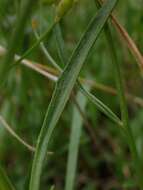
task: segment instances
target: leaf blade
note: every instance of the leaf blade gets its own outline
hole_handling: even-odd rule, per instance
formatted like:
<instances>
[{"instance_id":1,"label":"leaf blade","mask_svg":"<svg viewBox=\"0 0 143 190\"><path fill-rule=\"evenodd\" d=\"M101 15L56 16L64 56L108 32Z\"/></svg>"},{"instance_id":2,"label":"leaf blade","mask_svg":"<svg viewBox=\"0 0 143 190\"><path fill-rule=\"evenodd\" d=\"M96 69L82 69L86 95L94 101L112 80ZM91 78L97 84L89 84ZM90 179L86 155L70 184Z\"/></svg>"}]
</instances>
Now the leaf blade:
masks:
<instances>
[{"instance_id":1,"label":"leaf blade","mask_svg":"<svg viewBox=\"0 0 143 190\"><path fill-rule=\"evenodd\" d=\"M93 102L94 105L96 105L96 107L108 117L114 122L120 126L122 127L123 125L120 119L113 113L111 109L110 109L97 98L89 92L81 85L80 84L79 82L78 84L80 87L81 92L92 102Z\"/></svg>"},{"instance_id":2,"label":"leaf blade","mask_svg":"<svg viewBox=\"0 0 143 190\"><path fill-rule=\"evenodd\" d=\"M47 111L44 121L37 143L37 147L33 163L30 184L30 190L38 190L39 188L40 178L42 171L43 161L44 161L49 142L50 139L54 129L67 102L73 87L76 81L83 64L85 61L87 57L89 52L96 40L108 18L116 3L116 0L108 0L103 6L98 13L93 19L89 25L88 28L82 37L77 47L73 53L69 62L63 72L57 84Z\"/></svg>"},{"instance_id":3,"label":"leaf blade","mask_svg":"<svg viewBox=\"0 0 143 190\"><path fill-rule=\"evenodd\" d=\"M80 139L82 131L83 121L81 115L77 109L75 105L74 104L73 111L73 115L71 127L70 137L69 148L68 155L67 168L66 175L65 186L65 190L70 190L74 189L75 178L76 174L77 166L78 152L80 144ZM85 112L86 103L87 105L87 100L85 96L79 91L76 97L76 99L79 105L83 112L84 110ZM89 90L89 87L86 88Z\"/></svg>"}]
</instances>

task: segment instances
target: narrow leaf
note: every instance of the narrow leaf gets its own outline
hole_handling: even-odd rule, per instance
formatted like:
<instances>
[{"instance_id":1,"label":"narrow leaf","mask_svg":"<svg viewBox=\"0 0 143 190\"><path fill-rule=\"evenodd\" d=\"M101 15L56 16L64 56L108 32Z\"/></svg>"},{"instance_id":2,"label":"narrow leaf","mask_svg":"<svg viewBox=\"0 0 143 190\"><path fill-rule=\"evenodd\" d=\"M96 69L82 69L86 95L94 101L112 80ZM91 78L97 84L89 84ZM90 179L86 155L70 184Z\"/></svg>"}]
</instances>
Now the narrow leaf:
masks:
<instances>
[{"instance_id":1,"label":"narrow leaf","mask_svg":"<svg viewBox=\"0 0 143 190\"><path fill-rule=\"evenodd\" d=\"M97 109L103 113L114 122L118 125L121 126L122 126L122 123L120 119L113 113L111 109L102 102L96 97L85 89L82 85L78 79L77 84L79 91L81 91L83 95L87 97L89 101L91 101L97 108ZM57 45L60 57L63 64L65 65L66 63L67 52L65 46L61 32L60 24L58 24L54 27L56 28L55 31L57 41ZM62 69L61 68L51 56L47 49L46 48L42 42L41 50L42 49L48 61L50 61L54 67L58 69L61 73Z\"/></svg>"},{"instance_id":2,"label":"narrow leaf","mask_svg":"<svg viewBox=\"0 0 143 190\"><path fill-rule=\"evenodd\" d=\"M96 97L92 94L86 89L83 86L79 80L77 82L77 86L79 90L82 94L88 98L88 100L92 102L97 108L97 109L103 113L119 126L122 126L122 123L120 119L113 113L111 109L102 102ZM66 62L67 52L66 50L64 41L62 35L61 30L60 23L55 26L56 30L55 31L57 42L58 42L57 45L59 53L61 59L65 66Z\"/></svg>"},{"instance_id":3,"label":"narrow leaf","mask_svg":"<svg viewBox=\"0 0 143 190\"><path fill-rule=\"evenodd\" d=\"M61 29L61 23L59 23L61 22L57 23L54 29L55 37L56 39L56 43L58 51L59 57L61 61L62 65L62 68L65 64L66 66L67 56L67 50L66 50L64 41Z\"/></svg>"},{"instance_id":4,"label":"narrow leaf","mask_svg":"<svg viewBox=\"0 0 143 190\"><path fill-rule=\"evenodd\" d=\"M61 68L60 67L52 57L46 48L43 41L40 42L40 47L48 61L50 61L50 62L57 70L61 71ZM40 40L40 36L38 34L36 30L34 30L34 34L38 42Z\"/></svg>"},{"instance_id":5,"label":"narrow leaf","mask_svg":"<svg viewBox=\"0 0 143 190\"><path fill-rule=\"evenodd\" d=\"M80 143L80 139L82 130L83 120L81 116L81 115L77 109L75 105L74 106L73 111L73 115L71 128L70 137L69 151L68 156L67 168L66 177L65 190L72 190L74 189L76 173L77 164L78 152ZM81 94L81 92L78 92L77 97L78 98L76 98L79 105L83 112L85 109L86 104L87 100L86 97ZM86 89L89 90L89 88Z\"/></svg>"},{"instance_id":6,"label":"narrow leaf","mask_svg":"<svg viewBox=\"0 0 143 190\"><path fill-rule=\"evenodd\" d=\"M36 152L34 158L32 169L30 184L30 190L37 190L39 189L40 177L42 172L42 168L49 142L54 129L60 117L69 98L71 92L76 81L80 71L87 57L89 52L94 44L108 18L116 3L116 0L108 0L103 6L98 13L92 20L89 25L86 31L82 37L77 47L73 53L68 64L67 65L58 81L49 106L46 114L42 128L40 134L38 138Z\"/></svg>"},{"instance_id":7,"label":"narrow leaf","mask_svg":"<svg viewBox=\"0 0 143 190\"><path fill-rule=\"evenodd\" d=\"M95 104L98 109L102 112L114 122L118 124L120 126L122 126L123 125L121 121L109 108L98 99L84 88L85 87L81 86L79 82L78 85L80 85L80 88L81 92L93 103Z\"/></svg>"}]
</instances>

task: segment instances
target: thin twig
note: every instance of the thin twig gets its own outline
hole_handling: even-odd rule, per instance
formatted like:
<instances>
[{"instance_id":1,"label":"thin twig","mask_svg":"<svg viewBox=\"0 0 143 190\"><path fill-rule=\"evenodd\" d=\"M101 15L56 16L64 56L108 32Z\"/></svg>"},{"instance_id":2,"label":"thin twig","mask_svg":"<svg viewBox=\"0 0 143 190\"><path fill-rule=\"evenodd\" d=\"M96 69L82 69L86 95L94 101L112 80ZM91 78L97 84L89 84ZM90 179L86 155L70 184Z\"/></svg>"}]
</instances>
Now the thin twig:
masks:
<instances>
[{"instance_id":1,"label":"thin twig","mask_svg":"<svg viewBox=\"0 0 143 190\"><path fill-rule=\"evenodd\" d=\"M112 22L116 28L117 29L124 40L125 42L126 40L126 43L129 49L133 55L136 60L138 65L142 72L143 68L143 56L139 50L137 46L133 40L129 35L128 33L122 25L117 21L116 17L112 15L111 18L112 16Z\"/></svg>"}]
</instances>

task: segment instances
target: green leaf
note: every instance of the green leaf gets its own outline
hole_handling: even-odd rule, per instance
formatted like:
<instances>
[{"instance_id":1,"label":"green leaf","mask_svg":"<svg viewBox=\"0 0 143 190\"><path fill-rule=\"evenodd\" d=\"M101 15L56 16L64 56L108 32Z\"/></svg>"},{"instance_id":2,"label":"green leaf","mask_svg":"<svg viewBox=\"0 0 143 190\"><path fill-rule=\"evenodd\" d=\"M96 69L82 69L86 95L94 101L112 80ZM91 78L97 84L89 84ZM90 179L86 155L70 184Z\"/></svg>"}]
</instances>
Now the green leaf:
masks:
<instances>
[{"instance_id":1,"label":"green leaf","mask_svg":"<svg viewBox=\"0 0 143 190\"><path fill-rule=\"evenodd\" d=\"M75 105L74 104L73 111L73 115L71 128L70 137L69 149L68 158L67 166L66 179L65 190L70 190L74 189L75 179L77 164L78 151L79 149L80 139L82 131L83 119L80 114ZM87 101L86 97L80 92L78 92L76 100L78 103L82 111L84 112ZM89 88L86 89L89 90Z\"/></svg>"},{"instance_id":2,"label":"green leaf","mask_svg":"<svg viewBox=\"0 0 143 190\"><path fill-rule=\"evenodd\" d=\"M44 44L45 43L41 41L40 43L40 47L48 61L50 61L50 62L57 70L61 71L61 68L60 67L55 61L50 54L46 48ZM40 37L37 32L38 31L34 30L34 34L38 42L39 40L40 42Z\"/></svg>"},{"instance_id":3,"label":"green leaf","mask_svg":"<svg viewBox=\"0 0 143 190\"><path fill-rule=\"evenodd\" d=\"M14 188L10 181L8 177L0 165L0 190L14 190Z\"/></svg>"},{"instance_id":4,"label":"green leaf","mask_svg":"<svg viewBox=\"0 0 143 190\"><path fill-rule=\"evenodd\" d=\"M96 97L83 87L79 80L77 82L77 86L80 91L81 91L83 95L87 97L89 101L90 100L97 108L97 109L103 113L119 126L122 126L122 123L120 119L113 113L111 109L102 102ZM57 41L57 45L59 53L62 63L66 64L67 50L66 52L65 44L63 40L62 33L61 35L61 30L60 23L55 26L55 32Z\"/></svg>"},{"instance_id":5,"label":"green leaf","mask_svg":"<svg viewBox=\"0 0 143 190\"><path fill-rule=\"evenodd\" d=\"M30 184L30 190L37 190L39 189L40 177L42 172L42 168L47 150L49 143L51 137L54 129L60 117L69 98L71 92L73 88L78 76L81 69L87 57L89 52L94 44L109 16L115 5L117 1L115 0L108 0L103 6L98 13L92 20L89 25L86 31L82 37L78 45L72 55L69 61L57 83L56 87L47 111L44 121L40 134L38 138L36 152L34 158L32 169Z\"/></svg>"},{"instance_id":6,"label":"green leaf","mask_svg":"<svg viewBox=\"0 0 143 190\"><path fill-rule=\"evenodd\" d=\"M65 45L61 29L61 23L59 23L61 22L57 23L54 29L55 36L57 48L59 56L61 63L62 69L65 64L66 66L67 61L67 48L66 50Z\"/></svg>"},{"instance_id":7,"label":"green leaf","mask_svg":"<svg viewBox=\"0 0 143 190\"><path fill-rule=\"evenodd\" d=\"M80 87L81 92L94 104L95 104L98 109L102 112L113 121L119 125L119 126L123 126L122 122L121 121L110 109L97 98L89 92L82 86L81 85L79 82L78 84Z\"/></svg>"},{"instance_id":8,"label":"green leaf","mask_svg":"<svg viewBox=\"0 0 143 190\"><path fill-rule=\"evenodd\" d=\"M87 97L89 101L91 101L97 108L97 109L103 113L114 122L118 125L121 126L122 126L122 123L120 119L115 115L111 109L102 102L96 97L85 89L82 85L78 79L77 84L79 91L81 91L83 95ZM62 35L61 30L60 23L55 26L55 32L57 41L57 45L59 53L60 58L63 65L66 65L66 60L67 54L65 46ZM61 68L51 56L47 49L46 48L42 42L42 47L40 44L41 49L45 55L48 61L50 61L52 65L56 68L61 72L62 70ZM39 37L37 33L35 33L36 35L37 41Z\"/></svg>"}]
</instances>

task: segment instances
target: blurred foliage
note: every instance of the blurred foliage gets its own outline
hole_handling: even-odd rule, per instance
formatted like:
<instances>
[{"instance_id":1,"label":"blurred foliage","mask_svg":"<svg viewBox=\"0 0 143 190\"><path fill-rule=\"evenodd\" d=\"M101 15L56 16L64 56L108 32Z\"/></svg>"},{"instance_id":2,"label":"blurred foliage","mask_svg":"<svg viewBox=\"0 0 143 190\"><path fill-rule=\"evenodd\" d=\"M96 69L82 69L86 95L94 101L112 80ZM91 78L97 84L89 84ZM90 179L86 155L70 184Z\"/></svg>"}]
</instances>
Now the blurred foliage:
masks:
<instances>
[{"instance_id":1,"label":"blurred foliage","mask_svg":"<svg viewBox=\"0 0 143 190\"><path fill-rule=\"evenodd\" d=\"M78 171L76 179L76 188L87 190L101 190L136 189L136 185L132 179L132 171L129 169L132 164L127 146L116 127L90 103L87 103L87 107L85 113L96 138L95 140L96 144L92 142L90 135L84 126L81 139L78 162ZM11 72L4 87L0 92L0 112L6 119L16 132L30 143L35 145L38 134L40 130L46 109L50 100L54 85L53 82L46 79L35 72L22 66L16 66ZM72 106L73 102L70 100L61 118L51 143L51 149L54 153L47 162L48 168L45 164L42 180L42 190L47 190L53 183L58 190L63 189L65 179L67 156L70 131L71 124ZM33 155L29 152L6 132L4 128L0 125L0 160L7 170L7 172L14 183L18 190L28 189L28 185ZM73 7L73 8L62 21L62 31L69 56L77 43L95 11L97 11L93 1L83 0ZM104 34L102 33L86 62L81 74L83 77L94 80L107 85L115 86L110 55ZM143 50L143 13L142 0L128 0L119 2L115 13L133 39L135 40L139 48ZM141 97L143 95L142 80L139 74L139 71L135 61L122 40L113 28L114 39L119 60L122 67L127 92ZM7 47L10 39L14 24L20 10L20 0L0 0L0 44ZM137 147L142 156L143 138L143 109L129 101L128 107L130 115L131 123L136 139ZM54 8L46 5L39 2L39 6L36 6L32 17L36 20L39 33L43 33L49 26L53 20ZM119 105L118 98L95 89L91 89L96 95L119 115ZM23 46L17 53L21 54L32 45L35 39L31 26L30 19L25 31ZM60 63L56 46L54 33L47 42L45 39L45 44L56 61ZM40 63L46 65L47 61L40 49L39 47L29 55L29 59ZM0 57L0 65L4 59Z\"/></svg>"}]
</instances>

